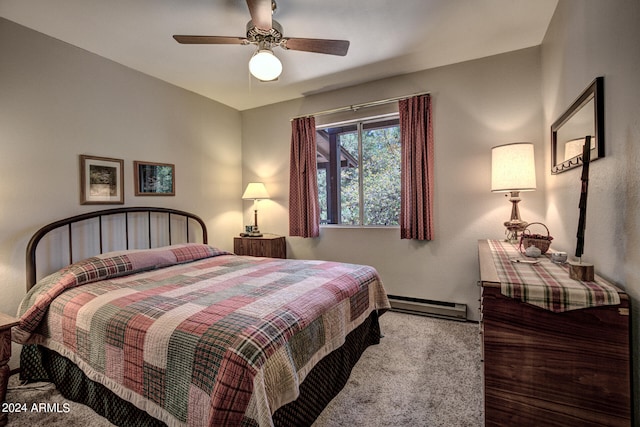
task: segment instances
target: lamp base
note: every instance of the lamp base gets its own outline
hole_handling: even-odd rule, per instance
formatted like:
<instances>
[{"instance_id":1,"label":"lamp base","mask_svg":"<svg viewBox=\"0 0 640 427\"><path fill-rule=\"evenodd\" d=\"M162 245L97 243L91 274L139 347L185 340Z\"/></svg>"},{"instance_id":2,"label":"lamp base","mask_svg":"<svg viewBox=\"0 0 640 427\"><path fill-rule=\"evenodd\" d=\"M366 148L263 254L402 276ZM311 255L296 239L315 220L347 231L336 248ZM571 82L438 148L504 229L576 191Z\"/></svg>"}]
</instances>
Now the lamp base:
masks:
<instances>
[{"instance_id":1,"label":"lamp base","mask_svg":"<svg viewBox=\"0 0 640 427\"><path fill-rule=\"evenodd\" d=\"M524 231L528 225L528 223L521 220L518 207L518 203L520 202L519 191L511 191L509 200L512 204L511 216L509 221L504 222L504 225L507 229L507 241L513 242L517 242L519 240L518 233Z\"/></svg>"},{"instance_id":2,"label":"lamp base","mask_svg":"<svg viewBox=\"0 0 640 427\"><path fill-rule=\"evenodd\" d=\"M521 233L527 228L528 224L527 222L517 219L511 219L511 220L504 222L504 226L505 226L507 230L506 232L507 236L506 240L512 242L518 242L519 238L518 233Z\"/></svg>"},{"instance_id":3,"label":"lamp base","mask_svg":"<svg viewBox=\"0 0 640 427\"><path fill-rule=\"evenodd\" d=\"M252 232L248 233L240 233L240 237L263 237L263 234L259 232Z\"/></svg>"},{"instance_id":4,"label":"lamp base","mask_svg":"<svg viewBox=\"0 0 640 427\"><path fill-rule=\"evenodd\" d=\"M258 228L257 223L257 213L256 216L256 225L253 226L251 230L248 234L248 237L262 237L263 235Z\"/></svg>"}]
</instances>

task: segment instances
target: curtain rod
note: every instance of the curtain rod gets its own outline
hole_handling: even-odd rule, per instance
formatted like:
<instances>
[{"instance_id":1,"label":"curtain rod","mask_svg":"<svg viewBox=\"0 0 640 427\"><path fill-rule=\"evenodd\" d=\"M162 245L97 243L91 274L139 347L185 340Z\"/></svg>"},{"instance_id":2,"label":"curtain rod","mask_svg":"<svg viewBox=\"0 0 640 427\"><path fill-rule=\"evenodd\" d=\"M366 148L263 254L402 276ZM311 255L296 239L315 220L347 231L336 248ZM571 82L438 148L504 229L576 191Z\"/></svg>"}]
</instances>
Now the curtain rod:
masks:
<instances>
[{"instance_id":1,"label":"curtain rod","mask_svg":"<svg viewBox=\"0 0 640 427\"><path fill-rule=\"evenodd\" d=\"M333 109L325 110L319 112L308 114L301 115L293 117L289 120L291 121L295 119L307 117L312 117L343 112L350 111L354 112L362 108L366 108L376 106L383 105L412 97L430 94L430 92L422 92L414 94L389 98L381 100L364 103L350 105Z\"/></svg>"}]
</instances>

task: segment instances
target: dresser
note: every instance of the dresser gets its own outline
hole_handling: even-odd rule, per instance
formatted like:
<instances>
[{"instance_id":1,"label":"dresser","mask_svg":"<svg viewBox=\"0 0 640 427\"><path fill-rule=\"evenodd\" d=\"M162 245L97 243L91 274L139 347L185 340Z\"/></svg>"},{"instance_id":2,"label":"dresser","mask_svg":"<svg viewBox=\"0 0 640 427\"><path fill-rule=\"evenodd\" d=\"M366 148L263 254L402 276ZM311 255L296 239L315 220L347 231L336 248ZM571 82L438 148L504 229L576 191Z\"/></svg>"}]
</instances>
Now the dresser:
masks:
<instances>
[{"instance_id":1,"label":"dresser","mask_svg":"<svg viewBox=\"0 0 640 427\"><path fill-rule=\"evenodd\" d=\"M286 259L286 244L285 237L272 234L265 234L260 237L234 237L234 253L237 255L244 255L260 257L282 258Z\"/></svg>"},{"instance_id":2,"label":"dresser","mask_svg":"<svg viewBox=\"0 0 640 427\"><path fill-rule=\"evenodd\" d=\"M596 275L596 282L611 286L619 299L619 304L573 309L558 312L522 301L529 293L534 294L539 291L526 282L535 278L548 282L542 285L550 295L558 291L557 278L569 277L566 267L552 263L548 257L542 257L538 264L515 263L518 270L511 270L511 276L506 276L503 267L512 268L504 262L505 254L497 255L495 241L478 241L481 299L481 322L484 380L485 426L559 426L631 426L630 320L629 299L624 292ZM508 291L508 282L522 282L514 294ZM503 262L497 261L501 255Z\"/></svg>"}]
</instances>

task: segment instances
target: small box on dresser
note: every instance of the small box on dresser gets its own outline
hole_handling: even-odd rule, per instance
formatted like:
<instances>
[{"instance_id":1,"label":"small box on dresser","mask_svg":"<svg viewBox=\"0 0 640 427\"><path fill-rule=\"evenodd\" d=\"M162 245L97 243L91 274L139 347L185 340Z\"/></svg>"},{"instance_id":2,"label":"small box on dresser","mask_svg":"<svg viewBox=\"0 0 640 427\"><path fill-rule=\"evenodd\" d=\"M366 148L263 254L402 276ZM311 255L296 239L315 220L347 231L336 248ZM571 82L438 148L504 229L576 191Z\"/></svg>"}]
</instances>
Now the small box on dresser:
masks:
<instances>
[{"instance_id":1,"label":"small box on dresser","mask_svg":"<svg viewBox=\"0 0 640 427\"><path fill-rule=\"evenodd\" d=\"M628 296L619 289L620 304L587 308L556 313L501 294L501 285L487 241L479 241L479 254L481 295L481 327L483 348L485 404L485 426L581 426L631 426L630 317Z\"/></svg>"}]
</instances>

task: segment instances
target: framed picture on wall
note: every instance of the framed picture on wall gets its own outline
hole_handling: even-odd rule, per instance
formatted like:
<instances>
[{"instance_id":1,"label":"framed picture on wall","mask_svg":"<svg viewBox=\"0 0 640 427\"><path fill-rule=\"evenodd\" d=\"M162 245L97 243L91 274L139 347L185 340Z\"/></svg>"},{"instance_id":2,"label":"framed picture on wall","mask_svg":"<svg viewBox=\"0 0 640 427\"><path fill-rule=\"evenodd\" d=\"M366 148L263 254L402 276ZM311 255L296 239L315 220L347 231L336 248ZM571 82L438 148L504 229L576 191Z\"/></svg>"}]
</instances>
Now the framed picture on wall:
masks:
<instances>
[{"instance_id":1,"label":"framed picture on wall","mask_svg":"<svg viewBox=\"0 0 640 427\"><path fill-rule=\"evenodd\" d=\"M85 155L80 155L80 186L81 204L124 204L124 182L123 159L118 159Z\"/></svg>"},{"instance_id":2,"label":"framed picture on wall","mask_svg":"<svg viewBox=\"0 0 640 427\"><path fill-rule=\"evenodd\" d=\"M175 196L175 166L172 164L148 162L138 161L134 161L134 170L135 192L135 196Z\"/></svg>"}]
</instances>

